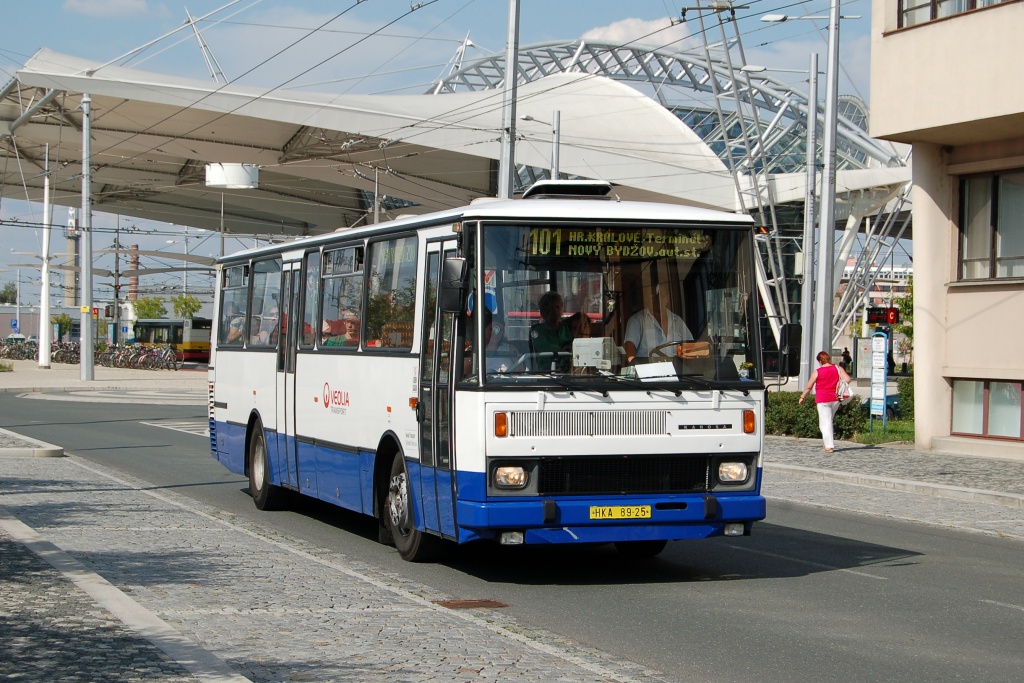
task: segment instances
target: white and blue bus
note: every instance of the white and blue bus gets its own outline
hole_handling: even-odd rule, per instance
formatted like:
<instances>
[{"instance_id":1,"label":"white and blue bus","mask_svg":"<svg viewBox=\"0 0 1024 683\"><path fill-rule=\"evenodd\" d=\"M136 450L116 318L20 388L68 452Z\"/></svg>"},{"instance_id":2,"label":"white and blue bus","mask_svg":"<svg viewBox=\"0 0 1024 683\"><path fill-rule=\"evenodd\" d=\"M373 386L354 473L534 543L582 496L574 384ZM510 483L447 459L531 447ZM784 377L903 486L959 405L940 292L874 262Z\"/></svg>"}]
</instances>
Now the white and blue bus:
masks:
<instances>
[{"instance_id":1,"label":"white and blue bus","mask_svg":"<svg viewBox=\"0 0 1024 683\"><path fill-rule=\"evenodd\" d=\"M309 496L377 518L382 542L393 543L407 561L427 560L448 542L494 541L503 544L614 543L624 555L658 554L670 540L747 535L767 511L760 491L765 403L755 281L753 224L746 216L664 204L626 202L605 196L606 183L540 182L519 201L477 201L467 207L253 249L220 259L210 370L210 431L213 456L233 472L248 475L251 495L260 510L280 506L293 494Z\"/></svg>"}]
</instances>

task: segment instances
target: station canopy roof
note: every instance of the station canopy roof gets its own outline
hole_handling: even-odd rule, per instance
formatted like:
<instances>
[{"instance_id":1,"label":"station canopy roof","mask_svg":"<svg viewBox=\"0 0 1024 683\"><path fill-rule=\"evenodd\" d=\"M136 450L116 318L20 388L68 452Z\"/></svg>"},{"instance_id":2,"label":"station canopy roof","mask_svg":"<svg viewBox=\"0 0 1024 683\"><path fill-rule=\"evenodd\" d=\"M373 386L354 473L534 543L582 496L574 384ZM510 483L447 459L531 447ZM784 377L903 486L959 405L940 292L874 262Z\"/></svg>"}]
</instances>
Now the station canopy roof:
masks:
<instances>
[{"instance_id":1,"label":"station canopy roof","mask_svg":"<svg viewBox=\"0 0 1024 683\"><path fill-rule=\"evenodd\" d=\"M0 191L4 198L42 201L43 175L48 144L53 204L80 207L82 167L82 92L91 98L91 155L93 210L234 233L290 236L322 233L372 220L374 187L383 198L382 217L456 207L495 193L502 124L501 90L411 96L318 94L291 90L266 91L104 65L44 49L34 55L0 92ZM532 120L517 122L522 137L516 149L516 162L544 169L550 165L550 128L534 138L558 110L561 121L560 169L563 173L610 181L621 199L657 200L733 211L741 209L733 179L720 158L693 131L660 104L627 85L602 76L564 72L518 86L518 115ZM205 166L212 163L251 164L260 167L258 189L219 190L205 185Z\"/></svg>"}]
</instances>

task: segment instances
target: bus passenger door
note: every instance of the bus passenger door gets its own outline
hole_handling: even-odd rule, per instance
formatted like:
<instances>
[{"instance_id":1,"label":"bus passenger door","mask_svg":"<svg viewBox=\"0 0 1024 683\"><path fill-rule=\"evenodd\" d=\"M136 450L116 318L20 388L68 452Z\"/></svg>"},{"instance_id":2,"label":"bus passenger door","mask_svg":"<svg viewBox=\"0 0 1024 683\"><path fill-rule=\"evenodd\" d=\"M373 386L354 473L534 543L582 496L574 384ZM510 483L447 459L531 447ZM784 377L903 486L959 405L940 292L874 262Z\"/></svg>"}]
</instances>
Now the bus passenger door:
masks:
<instances>
[{"instance_id":1,"label":"bus passenger door","mask_svg":"<svg viewBox=\"0 0 1024 683\"><path fill-rule=\"evenodd\" d=\"M277 355L277 393L276 402L278 464L282 486L299 488L296 430L295 425L296 406L295 395L295 371L299 324L301 313L299 302L300 292L300 263L284 263L280 308L279 341Z\"/></svg>"},{"instance_id":2,"label":"bus passenger door","mask_svg":"<svg viewBox=\"0 0 1024 683\"><path fill-rule=\"evenodd\" d=\"M453 539L456 533L454 512L455 486L452 459L449 380L451 367L451 348L454 314L437 311L437 292L442 254L439 243L428 245L426 281L430 291L424 298L424 332L421 349L420 388L418 402L420 455L419 504L425 528Z\"/></svg>"}]
</instances>

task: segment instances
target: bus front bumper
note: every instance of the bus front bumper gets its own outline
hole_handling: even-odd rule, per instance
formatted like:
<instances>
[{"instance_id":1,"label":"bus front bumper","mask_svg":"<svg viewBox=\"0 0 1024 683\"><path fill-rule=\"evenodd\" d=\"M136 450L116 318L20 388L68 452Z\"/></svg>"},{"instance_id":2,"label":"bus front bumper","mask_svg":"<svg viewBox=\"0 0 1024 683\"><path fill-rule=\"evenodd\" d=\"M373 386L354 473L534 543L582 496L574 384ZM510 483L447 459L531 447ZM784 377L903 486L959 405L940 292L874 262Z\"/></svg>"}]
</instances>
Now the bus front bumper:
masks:
<instances>
[{"instance_id":1,"label":"bus front bumper","mask_svg":"<svg viewBox=\"0 0 1024 683\"><path fill-rule=\"evenodd\" d=\"M516 500L479 502L459 501L457 505L457 522L460 529L460 541L474 538L498 538L506 531L522 531L525 544L566 543L596 543L638 540L676 540L705 538L725 534L726 525L742 525L744 535L749 535L753 523L766 517L766 502L764 496L746 493L737 495L707 494L682 496L620 499L610 498ZM627 508L647 512L648 506L650 517L609 518L592 518L600 511L610 508Z\"/></svg>"}]
</instances>

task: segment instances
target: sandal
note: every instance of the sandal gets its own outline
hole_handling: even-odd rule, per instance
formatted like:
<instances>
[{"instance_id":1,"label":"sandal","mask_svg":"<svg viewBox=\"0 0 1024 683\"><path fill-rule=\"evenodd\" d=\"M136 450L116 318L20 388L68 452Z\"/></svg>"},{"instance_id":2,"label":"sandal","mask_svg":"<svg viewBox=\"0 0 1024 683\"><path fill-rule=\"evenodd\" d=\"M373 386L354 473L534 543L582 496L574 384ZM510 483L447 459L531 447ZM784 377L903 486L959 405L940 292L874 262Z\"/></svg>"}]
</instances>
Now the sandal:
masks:
<instances>
[{"instance_id":1,"label":"sandal","mask_svg":"<svg viewBox=\"0 0 1024 683\"><path fill-rule=\"evenodd\" d=\"M827 453L832 453L834 452L834 448L823 448L823 451Z\"/></svg>"}]
</instances>

